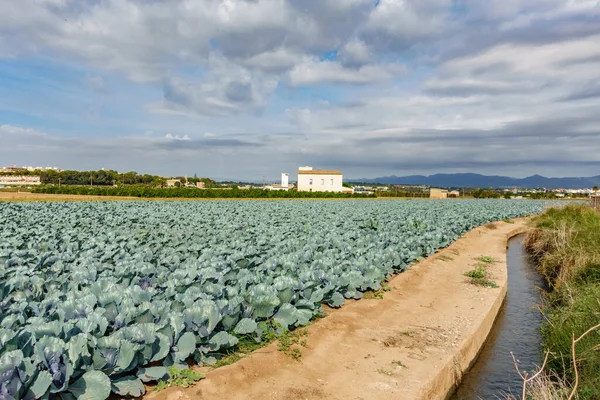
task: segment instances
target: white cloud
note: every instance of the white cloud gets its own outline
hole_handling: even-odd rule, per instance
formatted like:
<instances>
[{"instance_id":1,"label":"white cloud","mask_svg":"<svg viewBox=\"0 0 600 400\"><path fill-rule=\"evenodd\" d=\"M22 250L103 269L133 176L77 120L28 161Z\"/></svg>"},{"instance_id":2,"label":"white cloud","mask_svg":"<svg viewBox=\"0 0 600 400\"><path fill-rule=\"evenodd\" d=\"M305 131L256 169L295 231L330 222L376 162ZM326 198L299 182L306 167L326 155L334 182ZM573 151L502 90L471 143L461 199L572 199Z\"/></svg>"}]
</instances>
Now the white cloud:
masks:
<instances>
[{"instance_id":1,"label":"white cloud","mask_svg":"<svg viewBox=\"0 0 600 400\"><path fill-rule=\"evenodd\" d=\"M165 138L171 140L190 141L191 139L187 134L182 136L178 135L174 135L170 133L166 133L168 134L165 134Z\"/></svg>"},{"instance_id":2,"label":"white cloud","mask_svg":"<svg viewBox=\"0 0 600 400\"><path fill-rule=\"evenodd\" d=\"M374 55L365 42L357 39L353 39L345 44L340 51L338 55L338 58L342 65L349 67L361 67L368 64L373 61Z\"/></svg>"},{"instance_id":3,"label":"white cloud","mask_svg":"<svg viewBox=\"0 0 600 400\"><path fill-rule=\"evenodd\" d=\"M314 85L322 83L339 83L363 85L380 82L390 81L399 76L407 72L406 68L399 64L383 64L365 65L359 68L347 68L337 61L320 61L313 59L307 59L303 63L296 66L289 74L289 83L293 86L297 86Z\"/></svg>"}]
</instances>

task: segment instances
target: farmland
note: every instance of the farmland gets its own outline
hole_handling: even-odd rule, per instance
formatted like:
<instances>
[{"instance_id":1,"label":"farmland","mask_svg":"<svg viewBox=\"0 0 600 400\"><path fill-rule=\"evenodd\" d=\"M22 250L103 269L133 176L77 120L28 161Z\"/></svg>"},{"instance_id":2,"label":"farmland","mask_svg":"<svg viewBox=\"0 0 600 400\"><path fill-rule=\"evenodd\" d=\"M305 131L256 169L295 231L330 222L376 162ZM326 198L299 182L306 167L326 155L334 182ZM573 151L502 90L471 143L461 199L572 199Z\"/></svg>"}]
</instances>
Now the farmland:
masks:
<instances>
[{"instance_id":1,"label":"farmland","mask_svg":"<svg viewBox=\"0 0 600 400\"><path fill-rule=\"evenodd\" d=\"M381 282L418 260L451 243L468 230L488 222L538 213L545 208L546 202L493 200L415 201L208 202L155 202L0 203L1 320L0 325L0 396L8 398L39 398L51 392L65 398L107 398L111 391L119 395L141 395L145 390L142 383L165 379L168 365L213 364L224 351L235 346L241 338L259 341L271 329L291 329L306 324L321 311L322 304L340 308L346 299L359 299L365 291L381 289Z\"/></svg>"}]
</instances>

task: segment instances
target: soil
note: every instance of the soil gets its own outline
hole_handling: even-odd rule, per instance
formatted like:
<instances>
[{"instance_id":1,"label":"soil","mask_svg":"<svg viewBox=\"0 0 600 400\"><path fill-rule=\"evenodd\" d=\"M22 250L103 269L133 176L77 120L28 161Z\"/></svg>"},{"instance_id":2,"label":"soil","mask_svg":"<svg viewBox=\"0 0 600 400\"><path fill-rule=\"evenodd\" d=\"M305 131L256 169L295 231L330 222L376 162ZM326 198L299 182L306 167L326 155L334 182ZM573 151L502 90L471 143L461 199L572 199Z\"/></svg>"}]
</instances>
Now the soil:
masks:
<instances>
[{"instance_id":1,"label":"soil","mask_svg":"<svg viewBox=\"0 0 600 400\"><path fill-rule=\"evenodd\" d=\"M382 299L364 299L357 301L347 301L345 306L308 327L308 348L303 348L300 362L278 351L275 343L256 351L250 356L234 364L206 372L206 378L190 388L172 388L159 392L149 392L144 398L155 400L267 399L272 400L338 399L342 400L397 399L428 399L445 398L472 362L488 334L506 292L506 253L507 237L525 229L525 219L510 223L500 222L473 230L451 245L393 278L389 284L392 290L384 294ZM474 286L463 274L472 268L479 256L490 256L497 260L488 267L491 278L499 287L493 288Z\"/></svg>"}]
</instances>

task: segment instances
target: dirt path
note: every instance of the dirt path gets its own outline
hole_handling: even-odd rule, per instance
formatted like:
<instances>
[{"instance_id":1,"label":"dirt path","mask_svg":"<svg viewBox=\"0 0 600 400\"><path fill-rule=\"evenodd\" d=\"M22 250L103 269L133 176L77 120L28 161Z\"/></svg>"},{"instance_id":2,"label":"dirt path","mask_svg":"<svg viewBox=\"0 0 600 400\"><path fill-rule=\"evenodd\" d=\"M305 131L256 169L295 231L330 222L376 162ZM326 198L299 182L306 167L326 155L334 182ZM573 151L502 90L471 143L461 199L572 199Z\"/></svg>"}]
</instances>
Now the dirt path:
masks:
<instances>
[{"instance_id":1,"label":"dirt path","mask_svg":"<svg viewBox=\"0 0 600 400\"><path fill-rule=\"evenodd\" d=\"M159 400L214 399L267 399L271 400L320 399L358 400L377 399L443 399L474 360L490 329L506 293L506 248L507 238L525 229L525 220L518 220L513 224L499 222L471 231L449 247L395 277L390 284L393 290L385 294L383 300L362 300L352 302L309 327L308 348L303 350L302 362L298 362L277 351L276 343L257 351L253 355L234 364L209 372L206 378L189 389L174 388L146 395L147 399ZM498 288L482 288L468 283L463 273L471 269L476 257L491 256L497 261L488 268Z\"/></svg>"}]
</instances>

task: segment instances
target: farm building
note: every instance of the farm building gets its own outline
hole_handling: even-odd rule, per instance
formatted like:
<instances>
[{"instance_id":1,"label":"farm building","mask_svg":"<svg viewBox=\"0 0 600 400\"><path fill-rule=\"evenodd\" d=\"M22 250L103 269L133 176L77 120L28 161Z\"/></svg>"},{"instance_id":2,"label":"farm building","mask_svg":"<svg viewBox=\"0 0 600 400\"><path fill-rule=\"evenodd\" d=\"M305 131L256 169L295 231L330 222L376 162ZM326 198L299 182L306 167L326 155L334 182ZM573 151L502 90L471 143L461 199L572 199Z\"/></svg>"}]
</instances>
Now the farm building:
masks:
<instances>
[{"instance_id":1,"label":"farm building","mask_svg":"<svg viewBox=\"0 0 600 400\"><path fill-rule=\"evenodd\" d=\"M340 171L332 170L316 170L309 166L304 167L299 167L298 174L297 189L298 191L319 192L343 192L343 187L342 174Z\"/></svg>"},{"instance_id":2,"label":"farm building","mask_svg":"<svg viewBox=\"0 0 600 400\"><path fill-rule=\"evenodd\" d=\"M436 188L431 188L430 191L430 198L435 199L443 199L448 198L448 190Z\"/></svg>"}]
</instances>

